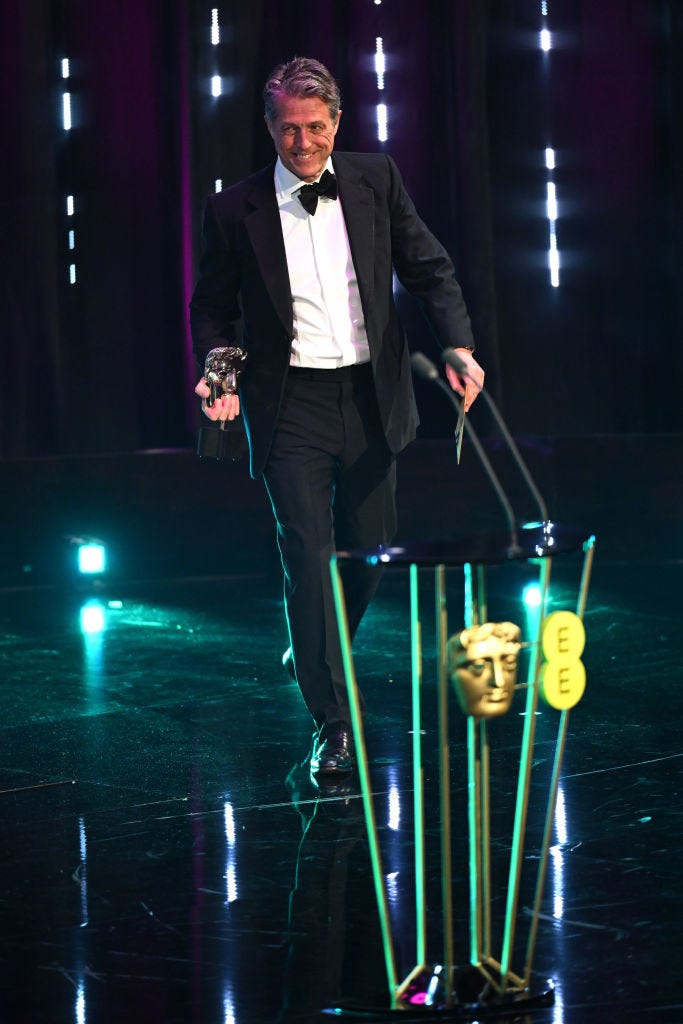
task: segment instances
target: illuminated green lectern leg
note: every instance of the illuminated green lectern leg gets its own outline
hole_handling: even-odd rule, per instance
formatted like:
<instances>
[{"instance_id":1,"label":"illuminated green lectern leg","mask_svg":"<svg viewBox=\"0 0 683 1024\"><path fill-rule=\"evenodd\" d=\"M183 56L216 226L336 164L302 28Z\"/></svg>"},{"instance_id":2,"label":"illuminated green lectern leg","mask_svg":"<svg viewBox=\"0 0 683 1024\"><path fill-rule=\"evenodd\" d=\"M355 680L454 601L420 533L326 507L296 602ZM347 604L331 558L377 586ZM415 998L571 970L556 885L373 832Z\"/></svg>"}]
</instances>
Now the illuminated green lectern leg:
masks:
<instances>
[{"instance_id":1,"label":"illuminated green lectern leg","mask_svg":"<svg viewBox=\"0 0 683 1024\"><path fill-rule=\"evenodd\" d=\"M530 983L540 911L555 813L561 768L564 753L570 710L581 699L585 686L585 671L580 660L585 640L582 622L584 615L594 556L595 538L591 537L583 545L584 561L575 617L567 612L557 612L547 618L542 631L541 646L546 660L541 671L541 695L545 702L561 711L540 856L524 972L525 987Z\"/></svg>"},{"instance_id":2,"label":"illuminated green lectern leg","mask_svg":"<svg viewBox=\"0 0 683 1024\"><path fill-rule=\"evenodd\" d=\"M511 967L520 884L532 764L538 697L538 682L540 670L540 621L538 633L529 663L528 684L514 820L503 943L500 963L501 991L524 988L523 979L512 973ZM540 569L540 610L547 606L552 559L548 557L541 560Z\"/></svg>"},{"instance_id":3,"label":"illuminated green lectern leg","mask_svg":"<svg viewBox=\"0 0 683 1024\"><path fill-rule=\"evenodd\" d=\"M444 565L438 565L435 572L435 591L438 663L438 723L439 747L440 815L441 876L443 961L442 974L445 982L444 1005L448 1007L453 1004L453 990L451 982L454 966L453 921L453 901L451 823L450 761L449 752L449 694L446 649L448 634L446 595L446 571Z\"/></svg>"},{"instance_id":4,"label":"illuminated green lectern leg","mask_svg":"<svg viewBox=\"0 0 683 1024\"><path fill-rule=\"evenodd\" d=\"M380 924L388 984L392 1009L396 1007L397 993L397 983L394 951L386 893L384 888L383 873L370 783L361 709L351 650L351 641L344 595L337 559L333 557L330 563L330 568L337 619L339 627L344 669L347 686L362 798L370 851L373 879L380 919Z\"/></svg>"},{"instance_id":5,"label":"illuminated green lectern leg","mask_svg":"<svg viewBox=\"0 0 683 1024\"><path fill-rule=\"evenodd\" d=\"M337 559L332 557L330 567L337 618L340 628L340 635L358 765L359 779L367 829L375 891L378 905L386 971L392 1009L397 1008L400 1000L415 978L426 969L426 926L425 847L421 712L422 666L422 633L419 604L418 565L410 564L411 666L412 700L412 742L414 801L414 831L416 914L415 919L416 963L401 982L397 978L394 947L371 789L359 696L353 663L344 594ZM445 620L445 570L440 566L437 572L437 617L443 636L444 647L447 624ZM447 858L448 870L444 885L448 887L449 907L451 898L450 853L450 827L442 830L442 855ZM441 769L442 814L450 815L447 762ZM452 910L443 929L447 960L452 964ZM447 718L441 718L442 752L447 752ZM442 691L446 691L445 668L442 657Z\"/></svg>"}]
</instances>

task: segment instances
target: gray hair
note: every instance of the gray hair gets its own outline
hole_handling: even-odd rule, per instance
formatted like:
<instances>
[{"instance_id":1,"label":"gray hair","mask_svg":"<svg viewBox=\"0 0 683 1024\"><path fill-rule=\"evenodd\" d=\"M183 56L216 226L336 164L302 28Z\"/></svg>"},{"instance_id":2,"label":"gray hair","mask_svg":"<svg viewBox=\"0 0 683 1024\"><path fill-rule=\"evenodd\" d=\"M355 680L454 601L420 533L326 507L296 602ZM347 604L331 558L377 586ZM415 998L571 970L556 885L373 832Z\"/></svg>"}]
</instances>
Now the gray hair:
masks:
<instances>
[{"instance_id":1,"label":"gray hair","mask_svg":"<svg viewBox=\"0 0 683 1024\"><path fill-rule=\"evenodd\" d=\"M291 97L318 97L327 105L331 120L335 122L340 109L341 98L339 88L335 80L326 67L318 61L310 58L296 57L291 61L278 65L267 78L263 93L266 117L272 123L277 117L277 98L283 95Z\"/></svg>"}]
</instances>

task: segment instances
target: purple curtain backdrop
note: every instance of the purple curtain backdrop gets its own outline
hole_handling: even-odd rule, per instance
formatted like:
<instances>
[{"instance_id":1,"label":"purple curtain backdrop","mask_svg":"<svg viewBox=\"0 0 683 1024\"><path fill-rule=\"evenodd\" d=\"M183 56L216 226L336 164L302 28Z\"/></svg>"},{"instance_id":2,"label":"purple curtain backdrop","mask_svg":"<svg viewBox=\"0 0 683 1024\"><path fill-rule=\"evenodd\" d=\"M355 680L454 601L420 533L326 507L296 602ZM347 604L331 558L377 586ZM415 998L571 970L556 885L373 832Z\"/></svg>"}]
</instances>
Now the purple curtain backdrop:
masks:
<instances>
[{"instance_id":1,"label":"purple curtain backdrop","mask_svg":"<svg viewBox=\"0 0 683 1024\"><path fill-rule=\"evenodd\" d=\"M271 159L271 144L262 122L261 83L273 64L297 54L313 54L329 64L341 83L344 111L337 145L351 150L384 149L395 157L423 217L451 252L471 310L482 362L515 432L535 434L680 431L681 427L681 150L683 9L673 0L552 0L548 7L554 47L547 55L539 50L540 6L535 0L316 1L234 0L225 4L183 0L125 0L100 6L79 0L8 0L0 10L0 75L6 155L2 165L3 251L2 342L0 352L0 457L9 458L193 445L197 418L192 389L195 371L188 349L187 304L195 274L203 202L219 177L226 186ZM545 145L556 148L561 288L548 286ZM425 435L449 432L450 413L429 390L418 391ZM402 295L401 305L412 347L435 352L417 309ZM74 126L68 134L61 128L61 57L70 57ZM374 49L381 35L386 56L385 91L376 90ZM374 106L387 103L389 140L377 141ZM210 46L211 7L219 8L220 45ZM224 94L212 98L208 82L220 73ZM75 195L75 216L66 218L66 194ZM69 263L76 264L77 284L69 285ZM68 250L68 229L75 229L75 250Z\"/></svg>"}]
</instances>

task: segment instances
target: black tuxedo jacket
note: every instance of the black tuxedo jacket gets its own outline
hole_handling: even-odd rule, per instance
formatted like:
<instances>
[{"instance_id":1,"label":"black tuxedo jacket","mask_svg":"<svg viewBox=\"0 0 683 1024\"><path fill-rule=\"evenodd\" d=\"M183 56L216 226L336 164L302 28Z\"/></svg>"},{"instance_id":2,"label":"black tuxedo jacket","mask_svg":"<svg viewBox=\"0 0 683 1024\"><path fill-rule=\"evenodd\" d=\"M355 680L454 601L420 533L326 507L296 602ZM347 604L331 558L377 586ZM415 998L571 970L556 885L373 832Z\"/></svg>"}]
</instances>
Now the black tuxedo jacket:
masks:
<instances>
[{"instance_id":1,"label":"black tuxedo jacket","mask_svg":"<svg viewBox=\"0 0 683 1024\"><path fill-rule=\"evenodd\" d=\"M473 347L470 323L450 258L445 250L419 218L392 159L384 154L332 153L332 159L363 308L381 420L389 448L396 454L414 438L418 420L407 344L393 301L393 270L405 288L419 300L440 345ZM208 199L204 219L204 247L199 278L190 306L195 355L202 373L206 354L215 347L238 344L247 351L247 364L240 382L241 405L250 446L252 477L260 476L268 456L288 368L293 331L293 311L285 250L273 180L273 164Z\"/></svg>"}]
</instances>

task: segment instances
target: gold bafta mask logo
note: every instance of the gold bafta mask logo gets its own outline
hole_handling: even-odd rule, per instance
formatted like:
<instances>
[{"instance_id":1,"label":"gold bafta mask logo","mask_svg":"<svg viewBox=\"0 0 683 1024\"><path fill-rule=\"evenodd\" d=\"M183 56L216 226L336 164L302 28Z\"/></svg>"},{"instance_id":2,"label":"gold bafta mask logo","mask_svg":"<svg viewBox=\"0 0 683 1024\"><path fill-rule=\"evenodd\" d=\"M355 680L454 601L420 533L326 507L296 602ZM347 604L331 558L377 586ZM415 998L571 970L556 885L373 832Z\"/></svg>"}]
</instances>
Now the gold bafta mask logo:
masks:
<instances>
[{"instance_id":1,"label":"gold bafta mask logo","mask_svg":"<svg viewBox=\"0 0 683 1024\"><path fill-rule=\"evenodd\" d=\"M510 622L487 623L466 629L450 638L447 649L449 675L455 689L461 708L466 715L481 718L499 717L507 712L511 705L517 677L518 657L521 646L521 632L518 626Z\"/></svg>"}]
</instances>

